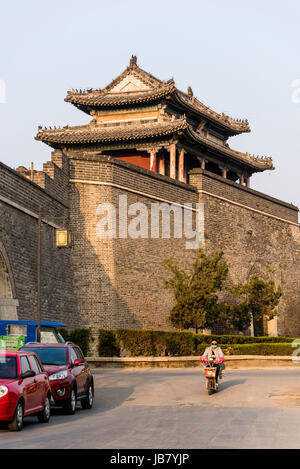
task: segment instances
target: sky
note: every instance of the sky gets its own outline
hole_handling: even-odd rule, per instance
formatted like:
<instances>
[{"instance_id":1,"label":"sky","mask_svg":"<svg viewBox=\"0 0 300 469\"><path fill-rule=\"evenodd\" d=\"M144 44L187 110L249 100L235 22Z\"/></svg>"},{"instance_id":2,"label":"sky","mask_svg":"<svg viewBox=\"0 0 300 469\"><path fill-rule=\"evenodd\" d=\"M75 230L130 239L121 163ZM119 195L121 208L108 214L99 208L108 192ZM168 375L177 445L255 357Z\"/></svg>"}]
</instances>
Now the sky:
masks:
<instances>
[{"instance_id":1,"label":"sky","mask_svg":"<svg viewBox=\"0 0 300 469\"><path fill-rule=\"evenodd\" d=\"M253 0L247 3L236 0L185 0L139 0L84 0L0 0L0 161L14 168L21 165L28 167L32 161L37 169L42 169L42 164L50 159L51 147L34 140L39 125L48 126L78 125L88 123L89 117L64 100L69 89L103 88L128 66L131 55L136 55L140 67L163 80L174 78L177 87L185 91L190 85L196 97L216 111L249 121L252 133L230 138L229 144L234 149L262 156L272 156L276 169L252 176L251 187L300 207L299 175L300 171L300 144L299 140L300 110L300 3L296 0Z\"/></svg>"}]
</instances>

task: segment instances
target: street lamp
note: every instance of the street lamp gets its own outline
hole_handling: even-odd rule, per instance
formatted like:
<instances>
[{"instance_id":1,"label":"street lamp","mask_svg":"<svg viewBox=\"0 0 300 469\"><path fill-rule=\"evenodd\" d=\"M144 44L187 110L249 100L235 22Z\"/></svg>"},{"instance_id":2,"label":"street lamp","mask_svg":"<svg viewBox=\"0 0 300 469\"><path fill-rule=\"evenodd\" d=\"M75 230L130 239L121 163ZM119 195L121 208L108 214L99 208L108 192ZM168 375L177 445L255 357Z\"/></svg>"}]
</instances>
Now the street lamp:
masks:
<instances>
[{"instance_id":1,"label":"street lamp","mask_svg":"<svg viewBox=\"0 0 300 469\"><path fill-rule=\"evenodd\" d=\"M65 229L56 229L56 247L69 247L71 244L71 235L69 230Z\"/></svg>"},{"instance_id":2,"label":"street lamp","mask_svg":"<svg viewBox=\"0 0 300 469\"><path fill-rule=\"evenodd\" d=\"M43 208L39 207L38 214L38 222L37 245L37 342L41 342L41 240L42 222L48 222L58 220L65 220L66 216L54 217L42 217L42 209ZM69 229L56 228L55 247L71 247L71 235Z\"/></svg>"}]
</instances>

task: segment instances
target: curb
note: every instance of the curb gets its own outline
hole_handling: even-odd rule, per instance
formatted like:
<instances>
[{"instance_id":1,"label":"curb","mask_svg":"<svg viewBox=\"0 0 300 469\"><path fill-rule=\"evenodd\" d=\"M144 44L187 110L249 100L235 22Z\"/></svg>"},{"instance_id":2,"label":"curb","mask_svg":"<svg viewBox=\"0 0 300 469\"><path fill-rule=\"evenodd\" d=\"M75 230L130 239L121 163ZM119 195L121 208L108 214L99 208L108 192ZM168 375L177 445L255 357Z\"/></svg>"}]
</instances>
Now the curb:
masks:
<instances>
[{"instance_id":1,"label":"curb","mask_svg":"<svg viewBox=\"0 0 300 469\"><path fill-rule=\"evenodd\" d=\"M202 363L200 361L200 356L190 356L186 357L88 357L86 358L88 362L93 368L106 367L116 368L137 367L141 368L148 367L152 368L157 367L171 368L188 367L202 367ZM261 368L290 367L297 367L300 363L294 363L292 360L292 356L273 356L236 355L232 356L225 356L227 369L256 368Z\"/></svg>"}]
</instances>

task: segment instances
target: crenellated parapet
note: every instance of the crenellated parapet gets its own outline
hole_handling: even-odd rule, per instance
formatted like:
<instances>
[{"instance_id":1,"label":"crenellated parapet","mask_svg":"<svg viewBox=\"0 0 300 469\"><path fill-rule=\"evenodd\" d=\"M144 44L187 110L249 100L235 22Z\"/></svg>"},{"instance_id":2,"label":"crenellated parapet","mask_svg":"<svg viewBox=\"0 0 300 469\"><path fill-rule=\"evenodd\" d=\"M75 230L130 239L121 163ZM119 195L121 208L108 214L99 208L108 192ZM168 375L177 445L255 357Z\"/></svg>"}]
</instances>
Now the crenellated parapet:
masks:
<instances>
[{"instance_id":1,"label":"crenellated parapet","mask_svg":"<svg viewBox=\"0 0 300 469\"><path fill-rule=\"evenodd\" d=\"M45 192L66 204L68 204L68 198L69 164L68 159L61 150L54 150L51 155L51 160L43 164L43 170L35 170L33 163L29 169L22 166L16 168L16 171L42 188Z\"/></svg>"}]
</instances>

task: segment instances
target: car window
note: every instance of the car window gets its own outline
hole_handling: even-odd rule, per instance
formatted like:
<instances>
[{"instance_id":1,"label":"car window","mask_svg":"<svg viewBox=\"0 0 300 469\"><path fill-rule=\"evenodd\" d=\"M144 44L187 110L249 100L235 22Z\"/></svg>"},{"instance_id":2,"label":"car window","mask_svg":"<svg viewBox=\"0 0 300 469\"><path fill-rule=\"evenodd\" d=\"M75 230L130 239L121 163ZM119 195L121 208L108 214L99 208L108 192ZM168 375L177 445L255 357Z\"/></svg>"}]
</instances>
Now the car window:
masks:
<instances>
[{"instance_id":1,"label":"car window","mask_svg":"<svg viewBox=\"0 0 300 469\"><path fill-rule=\"evenodd\" d=\"M75 347L75 351L77 356L77 358L82 359L84 359L84 357L80 349L78 348L80 347Z\"/></svg>"},{"instance_id":2,"label":"car window","mask_svg":"<svg viewBox=\"0 0 300 469\"><path fill-rule=\"evenodd\" d=\"M37 364L38 368L40 371L40 373L44 373L44 371L38 359L36 358L38 357L34 357L35 360Z\"/></svg>"},{"instance_id":3,"label":"car window","mask_svg":"<svg viewBox=\"0 0 300 469\"><path fill-rule=\"evenodd\" d=\"M77 358L78 358L74 348L72 347L71 346L70 355L70 360L72 364L74 363Z\"/></svg>"},{"instance_id":4,"label":"car window","mask_svg":"<svg viewBox=\"0 0 300 469\"><path fill-rule=\"evenodd\" d=\"M45 346L41 347L33 347L35 346L29 347L26 346L20 350L29 351L35 352L38 356L40 360L43 365L65 365L68 363L67 358L67 347L54 347L56 346L48 347Z\"/></svg>"},{"instance_id":5,"label":"car window","mask_svg":"<svg viewBox=\"0 0 300 469\"><path fill-rule=\"evenodd\" d=\"M54 330L52 329L41 328L41 343L55 343L53 344L61 342L60 341L57 336Z\"/></svg>"},{"instance_id":6,"label":"car window","mask_svg":"<svg viewBox=\"0 0 300 469\"><path fill-rule=\"evenodd\" d=\"M4 356L0 356L0 379L16 379L17 377L17 364L16 357Z\"/></svg>"},{"instance_id":7,"label":"car window","mask_svg":"<svg viewBox=\"0 0 300 469\"><path fill-rule=\"evenodd\" d=\"M27 327L26 325L12 324L8 324L7 327L7 334L10 335L20 335L27 336Z\"/></svg>"},{"instance_id":8,"label":"car window","mask_svg":"<svg viewBox=\"0 0 300 469\"><path fill-rule=\"evenodd\" d=\"M22 374L29 370L31 370L29 363L26 356L21 356L23 357L20 357L21 368L21 372Z\"/></svg>"},{"instance_id":9,"label":"car window","mask_svg":"<svg viewBox=\"0 0 300 469\"><path fill-rule=\"evenodd\" d=\"M36 374L40 374L42 371L39 364L36 359L37 358L32 355L28 355L28 359L30 363L31 367L36 373Z\"/></svg>"}]
</instances>

